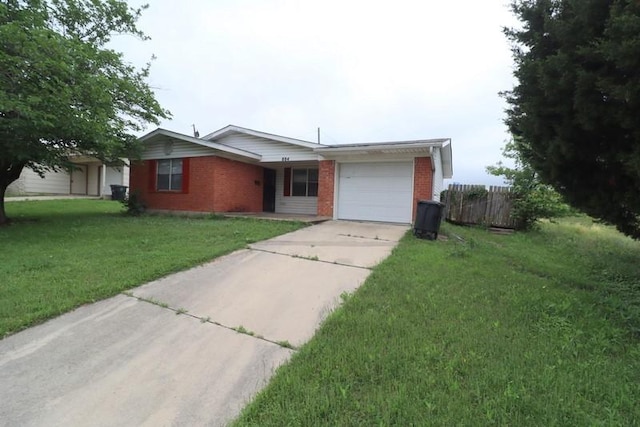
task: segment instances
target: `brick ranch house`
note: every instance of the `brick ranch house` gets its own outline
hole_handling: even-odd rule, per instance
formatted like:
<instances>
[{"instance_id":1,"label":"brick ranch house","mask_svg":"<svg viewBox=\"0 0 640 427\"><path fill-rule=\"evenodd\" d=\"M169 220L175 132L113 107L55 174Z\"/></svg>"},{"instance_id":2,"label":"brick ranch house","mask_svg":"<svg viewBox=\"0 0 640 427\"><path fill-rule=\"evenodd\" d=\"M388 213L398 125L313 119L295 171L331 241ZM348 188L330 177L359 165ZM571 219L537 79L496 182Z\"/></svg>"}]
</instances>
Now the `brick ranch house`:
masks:
<instances>
[{"instance_id":1,"label":"brick ranch house","mask_svg":"<svg viewBox=\"0 0 640 427\"><path fill-rule=\"evenodd\" d=\"M323 145L230 125L200 138L189 136L159 128L140 138L144 146L140 161L132 162L130 172L130 192L136 192L149 209L198 212L268 212L325 216L337 219L412 223L418 200L438 200L444 178L452 178L452 160L451 139L443 139L336 145Z\"/></svg>"}]
</instances>

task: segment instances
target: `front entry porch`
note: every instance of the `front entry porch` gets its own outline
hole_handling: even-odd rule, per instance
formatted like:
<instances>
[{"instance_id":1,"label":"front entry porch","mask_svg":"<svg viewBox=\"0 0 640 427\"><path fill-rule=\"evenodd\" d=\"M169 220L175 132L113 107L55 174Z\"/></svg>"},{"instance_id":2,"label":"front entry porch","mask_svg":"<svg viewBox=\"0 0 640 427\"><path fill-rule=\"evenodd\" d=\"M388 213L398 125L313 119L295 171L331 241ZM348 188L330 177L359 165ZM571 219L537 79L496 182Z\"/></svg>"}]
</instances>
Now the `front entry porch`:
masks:
<instances>
[{"instance_id":1,"label":"front entry porch","mask_svg":"<svg viewBox=\"0 0 640 427\"><path fill-rule=\"evenodd\" d=\"M310 224L316 224L330 220L332 220L332 217L324 216L300 214L275 213L269 212L259 212L255 213L239 212L222 213L226 217L238 217L262 219L285 221L291 221L302 222Z\"/></svg>"},{"instance_id":2,"label":"front entry porch","mask_svg":"<svg viewBox=\"0 0 640 427\"><path fill-rule=\"evenodd\" d=\"M275 162L261 165L263 169L263 213L284 214L304 217L317 215L318 209L319 162Z\"/></svg>"}]
</instances>

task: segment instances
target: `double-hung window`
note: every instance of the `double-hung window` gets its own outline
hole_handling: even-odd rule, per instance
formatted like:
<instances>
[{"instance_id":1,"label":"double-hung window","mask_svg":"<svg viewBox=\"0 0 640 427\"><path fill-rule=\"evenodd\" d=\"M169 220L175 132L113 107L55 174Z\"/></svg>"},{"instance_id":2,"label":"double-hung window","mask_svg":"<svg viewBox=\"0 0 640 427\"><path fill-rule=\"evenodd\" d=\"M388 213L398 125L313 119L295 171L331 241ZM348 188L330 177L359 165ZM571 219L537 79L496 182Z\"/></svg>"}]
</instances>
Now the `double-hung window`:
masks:
<instances>
[{"instance_id":1,"label":"double-hung window","mask_svg":"<svg viewBox=\"0 0 640 427\"><path fill-rule=\"evenodd\" d=\"M158 191L182 191L183 177L183 159L166 159L166 160L157 160L157 172L156 187Z\"/></svg>"},{"instance_id":2,"label":"double-hung window","mask_svg":"<svg viewBox=\"0 0 640 427\"><path fill-rule=\"evenodd\" d=\"M291 192L292 196L296 196L317 197L318 193L318 169L298 169L294 168L292 171L292 190Z\"/></svg>"}]
</instances>

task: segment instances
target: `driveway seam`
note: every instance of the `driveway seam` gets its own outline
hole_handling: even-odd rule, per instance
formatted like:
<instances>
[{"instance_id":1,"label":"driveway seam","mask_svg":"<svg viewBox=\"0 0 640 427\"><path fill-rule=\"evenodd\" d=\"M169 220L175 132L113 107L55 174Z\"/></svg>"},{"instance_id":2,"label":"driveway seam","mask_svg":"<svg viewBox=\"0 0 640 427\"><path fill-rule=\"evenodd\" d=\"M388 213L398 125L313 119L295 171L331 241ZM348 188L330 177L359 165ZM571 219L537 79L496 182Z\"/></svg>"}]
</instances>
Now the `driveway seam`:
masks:
<instances>
[{"instance_id":1,"label":"driveway seam","mask_svg":"<svg viewBox=\"0 0 640 427\"><path fill-rule=\"evenodd\" d=\"M338 234L338 236L340 236L356 238L368 240L379 241L389 242L393 242L397 243L398 241L397 240L387 239L375 237L375 238L365 236L346 234Z\"/></svg>"},{"instance_id":2,"label":"driveway seam","mask_svg":"<svg viewBox=\"0 0 640 427\"><path fill-rule=\"evenodd\" d=\"M247 330L241 325L234 327L229 326L213 320L209 316L203 317L190 313L186 310L181 308L179 309L172 307L168 304L154 299L137 296L131 292L126 291L121 294L139 301L153 305L172 311L177 315L184 315L198 320L203 324L207 323L216 326L233 331L239 334L245 335L252 338L274 344L280 347L295 351L299 350L288 341L279 340L281 341L272 340L261 335L257 335L252 331Z\"/></svg>"},{"instance_id":3,"label":"driveway seam","mask_svg":"<svg viewBox=\"0 0 640 427\"><path fill-rule=\"evenodd\" d=\"M273 254L283 256L300 259L316 262L326 263L327 264L348 267L367 270L371 271L372 269L371 267L367 267L348 264L346 264L334 261L327 261L308 256L296 255L289 254L277 252L259 248L250 247L247 249L251 250L256 251Z\"/></svg>"}]
</instances>

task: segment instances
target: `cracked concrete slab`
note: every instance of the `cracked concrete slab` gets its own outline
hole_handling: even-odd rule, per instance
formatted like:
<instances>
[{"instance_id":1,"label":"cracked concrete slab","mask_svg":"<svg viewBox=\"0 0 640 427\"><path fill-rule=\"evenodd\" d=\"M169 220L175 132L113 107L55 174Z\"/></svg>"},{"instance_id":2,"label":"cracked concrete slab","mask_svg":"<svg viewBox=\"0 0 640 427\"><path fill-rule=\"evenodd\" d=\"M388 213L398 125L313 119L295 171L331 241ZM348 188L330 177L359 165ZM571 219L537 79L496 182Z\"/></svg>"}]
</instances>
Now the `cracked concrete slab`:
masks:
<instances>
[{"instance_id":1,"label":"cracked concrete slab","mask_svg":"<svg viewBox=\"0 0 640 427\"><path fill-rule=\"evenodd\" d=\"M86 306L46 323L9 337L0 342L0 424L22 426L62 426L83 425L100 426L225 425L267 382L276 368L291 356L291 350L173 312L164 308L121 295L98 303Z\"/></svg>"},{"instance_id":2,"label":"cracked concrete slab","mask_svg":"<svg viewBox=\"0 0 640 427\"><path fill-rule=\"evenodd\" d=\"M160 301L176 309L185 309L191 314L232 327L242 326L248 330L273 341L288 341L296 347L310 339L318 326L324 319L340 302L340 295L345 292L352 292L363 283L370 272L365 269L331 264L258 251L243 250L218 259L212 263L164 278L133 290L133 296Z\"/></svg>"},{"instance_id":3,"label":"cracked concrete slab","mask_svg":"<svg viewBox=\"0 0 640 427\"><path fill-rule=\"evenodd\" d=\"M410 227L394 224L350 222L344 221L329 221L320 224L250 245L250 248L258 250L308 258L316 258L323 261L340 264L367 268L371 268L388 256Z\"/></svg>"}]
</instances>

